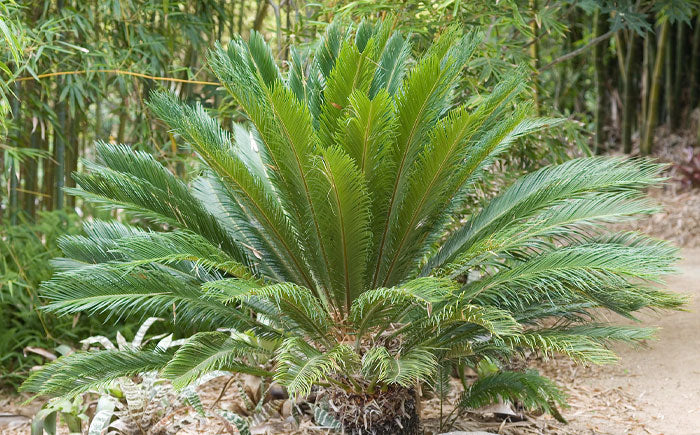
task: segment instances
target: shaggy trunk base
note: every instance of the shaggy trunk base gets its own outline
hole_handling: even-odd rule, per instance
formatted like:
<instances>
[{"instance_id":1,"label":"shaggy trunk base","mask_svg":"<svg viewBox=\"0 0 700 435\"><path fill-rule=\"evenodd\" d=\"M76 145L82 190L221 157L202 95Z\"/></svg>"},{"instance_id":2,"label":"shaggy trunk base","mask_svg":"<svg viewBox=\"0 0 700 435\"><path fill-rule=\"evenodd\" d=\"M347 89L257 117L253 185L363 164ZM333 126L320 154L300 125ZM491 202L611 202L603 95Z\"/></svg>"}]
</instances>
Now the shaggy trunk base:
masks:
<instances>
[{"instance_id":1,"label":"shaggy trunk base","mask_svg":"<svg viewBox=\"0 0 700 435\"><path fill-rule=\"evenodd\" d=\"M414 390L392 386L386 392L379 391L373 395L365 394L350 394L340 390L329 391L329 409L343 426L344 433L350 435L420 435L420 418Z\"/></svg>"}]
</instances>

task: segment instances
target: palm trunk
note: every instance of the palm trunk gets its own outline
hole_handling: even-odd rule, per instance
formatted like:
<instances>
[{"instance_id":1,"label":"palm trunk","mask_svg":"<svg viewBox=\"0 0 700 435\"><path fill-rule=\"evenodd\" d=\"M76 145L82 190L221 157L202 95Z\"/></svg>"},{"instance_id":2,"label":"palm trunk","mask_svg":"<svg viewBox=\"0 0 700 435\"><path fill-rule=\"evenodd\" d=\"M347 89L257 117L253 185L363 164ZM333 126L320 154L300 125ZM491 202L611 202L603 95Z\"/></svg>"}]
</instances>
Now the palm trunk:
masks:
<instances>
[{"instance_id":1,"label":"palm trunk","mask_svg":"<svg viewBox=\"0 0 700 435\"><path fill-rule=\"evenodd\" d=\"M389 386L372 394L354 394L339 390L333 390L329 392L333 403L338 405L339 409L333 412L343 427L343 433L350 435L393 435L397 434L408 435L415 435L422 434L420 420L419 401L413 389L396 386ZM381 412L376 412L378 406Z\"/></svg>"},{"instance_id":2,"label":"palm trunk","mask_svg":"<svg viewBox=\"0 0 700 435\"><path fill-rule=\"evenodd\" d=\"M630 32L630 38L628 43L627 52L625 60L625 79L623 85L623 101L622 142L624 152L630 154L632 150L632 140L631 142L632 128L634 123L635 107L634 89L636 76L635 72L637 53L638 51L634 32Z\"/></svg>"},{"instance_id":3,"label":"palm trunk","mask_svg":"<svg viewBox=\"0 0 700 435\"><path fill-rule=\"evenodd\" d=\"M659 97L662 84L662 69L669 38L670 25L667 19L662 25L661 31L659 36L653 75L651 78L651 86L648 105L648 111L644 137L640 145L640 152L643 156L651 154L653 150L654 132L658 116L659 101Z\"/></svg>"},{"instance_id":4,"label":"palm trunk","mask_svg":"<svg viewBox=\"0 0 700 435\"><path fill-rule=\"evenodd\" d=\"M605 134L605 125L608 115L608 101L606 87L606 75L605 52L606 47L602 44L596 44L593 48L594 67L596 90L595 125L595 132L594 153L600 153L604 151L606 139ZM594 17L594 34L597 38L607 32L607 20L597 11Z\"/></svg>"}]
</instances>

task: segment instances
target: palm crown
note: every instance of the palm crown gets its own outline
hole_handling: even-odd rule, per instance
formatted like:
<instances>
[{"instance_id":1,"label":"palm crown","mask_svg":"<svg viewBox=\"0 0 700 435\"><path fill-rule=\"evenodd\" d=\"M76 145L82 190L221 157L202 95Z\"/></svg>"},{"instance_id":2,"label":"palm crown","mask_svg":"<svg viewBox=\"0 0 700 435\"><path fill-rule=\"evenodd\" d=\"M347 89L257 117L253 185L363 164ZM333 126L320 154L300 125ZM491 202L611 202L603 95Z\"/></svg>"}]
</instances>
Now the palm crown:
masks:
<instances>
[{"instance_id":1,"label":"palm crown","mask_svg":"<svg viewBox=\"0 0 700 435\"><path fill-rule=\"evenodd\" d=\"M646 284L669 270L676 254L668 244L634 233L609 234L602 225L655 209L642 195L643 188L660 180L660 167L649 162L597 157L576 159L529 174L477 209L468 210L466 222L449 231L487 167L519 137L551 125L555 120L526 118L529 106L515 103L524 88L523 74L513 74L471 108L454 100L454 87L480 40L478 32L445 31L422 57L413 61L409 44L386 20L376 25L362 22L353 34L332 23L311 58L291 49L288 72L282 74L262 37L253 31L248 42L238 39L210 53L210 66L248 119L227 132L200 106L185 106L168 93L153 94L151 108L202 158L202 173L189 187L149 155L122 145L99 144L99 162L86 164L87 172L75 175L79 188L71 192L105 207L122 209L157 226L147 230L115 222L86 223L86 236L64 237L60 244L67 258L55 259L56 275L43 285L48 309L58 313L107 313L111 316L164 316L199 331L175 352L160 349L72 354L32 375L23 388L46 394L75 394L124 374L157 369L182 387L208 371L222 369L273 376L294 395L306 395L315 384L350 393L372 394L430 379L451 360L473 365L485 358L503 362L522 349L564 353L580 361L607 362L615 357L604 345L611 340L633 341L649 337L649 330L617 327L592 320L601 306L627 316L643 307L676 308L682 301ZM471 392L474 403L490 396L486 384ZM555 393L544 384L538 391L546 405Z\"/></svg>"}]
</instances>

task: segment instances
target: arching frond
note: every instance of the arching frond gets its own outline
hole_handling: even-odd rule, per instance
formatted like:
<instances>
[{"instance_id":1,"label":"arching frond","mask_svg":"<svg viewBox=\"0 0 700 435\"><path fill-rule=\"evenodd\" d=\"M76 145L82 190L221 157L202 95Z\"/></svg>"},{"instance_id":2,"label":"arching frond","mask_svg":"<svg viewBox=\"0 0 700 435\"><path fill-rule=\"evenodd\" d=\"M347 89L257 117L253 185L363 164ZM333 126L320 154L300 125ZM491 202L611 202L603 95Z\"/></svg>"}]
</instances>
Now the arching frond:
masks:
<instances>
[{"instance_id":1,"label":"arching frond","mask_svg":"<svg viewBox=\"0 0 700 435\"><path fill-rule=\"evenodd\" d=\"M262 78L265 85L271 88L278 82L282 82L282 78L269 45L265 42L263 36L258 32L252 29L248 43L249 52L255 64L257 70Z\"/></svg>"},{"instance_id":2,"label":"arching frond","mask_svg":"<svg viewBox=\"0 0 700 435\"><path fill-rule=\"evenodd\" d=\"M445 279L427 277L412 280L394 288L382 288L366 291L352 303L351 318L356 327L360 337L366 330L377 326L390 324L402 320L401 317L410 313L415 309L419 309L427 316L431 315L435 306L448 300L452 293L459 289L455 282Z\"/></svg>"},{"instance_id":3,"label":"arching frond","mask_svg":"<svg viewBox=\"0 0 700 435\"><path fill-rule=\"evenodd\" d=\"M176 275L170 272L151 267L133 267L126 270L107 263L89 266L78 269L55 274L52 279L42 284L42 291L48 302L45 309L58 314L72 314L84 311L91 313L106 313L109 318L132 317L169 317L178 323L205 328L210 326L225 327L241 327L245 329L254 326L255 322L246 315L238 312L234 309L202 294L198 282L184 274Z\"/></svg>"},{"instance_id":4,"label":"arching frond","mask_svg":"<svg viewBox=\"0 0 700 435\"><path fill-rule=\"evenodd\" d=\"M456 29L451 28L441 35L428 52L408 75L396 100L396 113L398 121L398 132L393 160L396 164L392 185L387 198L377 198L385 207L378 216L380 232L374 235L377 244L376 253L372 260L376 264L370 287L380 286L384 281L389 268L390 256L385 253L392 252L396 239L393 228L398 223L398 211L406 193L408 179L416 159L426 146L426 140L434 123L448 108L451 101L451 91L459 73L475 48L477 40L473 33L461 39L457 37ZM449 53L457 55L444 57Z\"/></svg>"},{"instance_id":5,"label":"arching frond","mask_svg":"<svg viewBox=\"0 0 700 435\"><path fill-rule=\"evenodd\" d=\"M289 328L296 326L316 341L325 344L329 343L328 329L332 326L332 321L327 310L312 293L309 289L289 283L281 283L253 289L246 295L241 295L242 300L247 296L255 296L269 301L276 306L282 316L288 317L292 322L287 324ZM216 285L213 282L210 286Z\"/></svg>"},{"instance_id":6,"label":"arching frond","mask_svg":"<svg viewBox=\"0 0 700 435\"><path fill-rule=\"evenodd\" d=\"M605 347L600 340L576 333L568 334L561 331L529 331L519 335L510 336L505 338L507 344L515 348L521 347L539 351L545 356L550 357L555 354L562 354L580 363L607 364L618 362L618 357L610 350Z\"/></svg>"},{"instance_id":7,"label":"arching frond","mask_svg":"<svg viewBox=\"0 0 700 435\"><path fill-rule=\"evenodd\" d=\"M230 255L243 264L249 264L247 255L236 242L223 230L219 224L190 192L185 184L177 178L149 154L132 150L126 146L101 143L96 146L97 153L105 166L89 163L85 164L92 172L75 175L76 181L81 188L71 191L75 194L111 208L123 208L136 214L157 222L189 229L218 244Z\"/></svg>"},{"instance_id":8,"label":"arching frond","mask_svg":"<svg viewBox=\"0 0 700 435\"><path fill-rule=\"evenodd\" d=\"M21 387L21 391L31 392L43 395L56 395L73 396L94 389L107 386L111 382L119 377L136 375L140 373L158 370L165 366L173 356L172 352L157 348L153 350L106 350L95 352L76 352L62 357L46 365L40 370L33 372Z\"/></svg>"},{"instance_id":9,"label":"arching frond","mask_svg":"<svg viewBox=\"0 0 700 435\"><path fill-rule=\"evenodd\" d=\"M294 241L297 236L279 203L274 199L261 180L252 175L241 160L233 156L230 151L231 139L200 106L194 108L183 106L170 94L155 93L150 103L154 111L190 143L212 170L216 172L230 190L234 199L233 204L238 204L238 208L228 211L234 214L241 230L256 244L255 248L272 254L271 260L279 269L283 270L287 279L303 283L310 283L311 279L303 265L302 253ZM250 213L247 220L245 214L240 215L236 212L243 210ZM250 217L256 219L251 222Z\"/></svg>"},{"instance_id":10,"label":"arching frond","mask_svg":"<svg viewBox=\"0 0 700 435\"><path fill-rule=\"evenodd\" d=\"M362 358L362 372L365 377L374 381L391 384L397 384L406 387L411 387L418 381L430 379L436 370L437 366L437 362L434 353L430 350L417 347L409 350L405 353L392 356L386 348L382 346L378 346L370 349Z\"/></svg>"},{"instance_id":11,"label":"arching frond","mask_svg":"<svg viewBox=\"0 0 700 435\"><path fill-rule=\"evenodd\" d=\"M352 160L338 148L329 148L322 151L316 163L317 169L310 179L313 201L318 204L319 230L323 236L321 240L323 250L326 254L331 287L335 306L348 312L353 301L364 289L365 274L371 239L370 224L370 199L366 187L366 182Z\"/></svg>"},{"instance_id":12,"label":"arching frond","mask_svg":"<svg viewBox=\"0 0 700 435\"><path fill-rule=\"evenodd\" d=\"M459 408L477 408L502 400L518 401L527 409L541 409L548 413L557 412L553 407L565 404L565 394L550 380L533 371L523 372L503 371L477 379L461 396L458 403Z\"/></svg>"},{"instance_id":13,"label":"arching frond","mask_svg":"<svg viewBox=\"0 0 700 435\"><path fill-rule=\"evenodd\" d=\"M196 234L182 231L175 231L167 233L146 233L123 238L118 241L120 251L127 253L129 260L127 264L133 265L155 263L170 264L178 262L190 262L195 267L201 267L206 270L215 270L248 280L256 280L255 275L240 263L202 237Z\"/></svg>"},{"instance_id":14,"label":"arching frond","mask_svg":"<svg viewBox=\"0 0 700 435\"><path fill-rule=\"evenodd\" d=\"M302 397L309 394L313 385L325 379L332 373L341 371L359 362L359 357L350 346L341 344L322 352L311 346L301 338L293 337L285 340L280 347L277 354L277 365L275 373L275 380L286 387L292 397Z\"/></svg>"},{"instance_id":15,"label":"arching frond","mask_svg":"<svg viewBox=\"0 0 700 435\"><path fill-rule=\"evenodd\" d=\"M253 338L247 337L241 334L236 336L221 332L202 332L192 336L177 350L172 358L163 369L162 374L171 381L176 388L184 388L201 376L209 372L220 370L224 370L251 374L259 376L270 376L271 373L257 366L255 361L250 359L256 356L271 356L271 351L258 345Z\"/></svg>"},{"instance_id":16,"label":"arching frond","mask_svg":"<svg viewBox=\"0 0 700 435\"><path fill-rule=\"evenodd\" d=\"M633 191L637 191L646 186L659 182L661 166L645 161L635 162L617 158L590 157L572 160L557 166L547 167L521 178L502 194L490 201L482 211L472 217L469 222L451 235L436 255L431 258L423 269L423 275L450 261L463 250L487 238L492 234L507 229L511 225L516 225L531 217L544 209L561 204L564 200L579 198L587 194L599 192L603 193Z\"/></svg>"}]
</instances>

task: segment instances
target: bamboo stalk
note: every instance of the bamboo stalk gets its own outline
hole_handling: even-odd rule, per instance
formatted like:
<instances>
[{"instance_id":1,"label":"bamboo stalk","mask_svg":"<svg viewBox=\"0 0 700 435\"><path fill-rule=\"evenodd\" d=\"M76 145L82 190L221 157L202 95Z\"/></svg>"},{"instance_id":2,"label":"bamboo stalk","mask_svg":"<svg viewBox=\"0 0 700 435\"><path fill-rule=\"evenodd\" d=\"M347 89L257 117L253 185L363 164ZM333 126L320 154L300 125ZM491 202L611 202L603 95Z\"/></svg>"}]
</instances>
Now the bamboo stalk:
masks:
<instances>
[{"instance_id":1,"label":"bamboo stalk","mask_svg":"<svg viewBox=\"0 0 700 435\"><path fill-rule=\"evenodd\" d=\"M660 34L658 40L656 56L653 75L651 79L651 86L648 105L648 114L646 122L644 138L640 145L640 153L643 155L650 155L653 150L654 132L658 116L659 100L661 87L663 64L669 39L670 29L670 24L668 20L665 20L662 25Z\"/></svg>"},{"instance_id":2,"label":"bamboo stalk","mask_svg":"<svg viewBox=\"0 0 700 435\"><path fill-rule=\"evenodd\" d=\"M676 106L673 99L674 93L673 78L674 74L673 67L673 52L670 48L665 50L664 63L664 88L663 92L664 98L664 103L666 122L669 127L672 125L674 116L676 118ZM670 44L672 29L673 31L673 25L671 25L668 38Z\"/></svg>"},{"instance_id":3,"label":"bamboo stalk","mask_svg":"<svg viewBox=\"0 0 700 435\"><path fill-rule=\"evenodd\" d=\"M686 27L683 21L678 21L677 26L675 60L673 86L673 101L676 107L681 107L682 99L681 91L684 74L685 44L685 29ZM680 124L683 114L676 110L676 116L671 118L671 127L673 131L677 130Z\"/></svg>"},{"instance_id":4,"label":"bamboo stalk","mask_svg":"<svg viewBox=\"0 0 700 435\"><path fill-rule=\"evenodd\" d=\"M632 152L632 144L631 137L634 120L635 110L635 101L633 91L635 83L636 75L634 71L636 67L636 59L638 50L636 46L636 38L634 33L630 32L630 38L628 44L624 68L626 72L623 84L623 101L622 138L623 151L628 154Z\"/></svg>"},{"instance_id":5,"label":"bamboo stalk","mask_svg":"<svg viewBox=\"0 0 700 435\"><path fill-rule=\"evenodd\" d=\"M595 122L595 130L594 153L601 153L605 148L605 125L608 115L607 111L608 101L606 87L606 76L605 47L601 44L593 46L594 75L596 90ZM607 20L601 16L600 10L595 12L593 23L595 37L599 37L607 32Z\"/></svg>"},{"instance_id":6,"label":"bamboo stalk","mask_svg":"<svg viewBox=\"0 0 700 435\"><path fill-rule=\"evenodd\" d=\"M56 167L55 171L56 185L56 190L55 194L56 200L56 208L60 210L64 208L64 195L63 188L65 184L65 135L67 123L65 102L59 102L56 104L57 122L59 129L54 131L54 138L56 150L55 152L56 158Z\"/></svg>"},{"instance_id":7,"label":"bamboo stalk","mask_svg":"<svg viewBox=\"0 0 700 435\"><path fill-rule=\"evenodd\" d=\"M46 157L43 158L42 185L42 206L44 210L53 210L54 182L54 172L55 160L53 157L53 152L52 148L55 148L49 139L49 132L48 125L45 134L42 138L42 148L46 153Z\"/></svg>"},{"instance_id":8,"label":"bamboo stalk","mask_svg":"<svg viewBox=\"0 0 700 435\"><path fill-rule=\"evenodd\" d=\"M533 97L535 109L535 113L538 117L541 111L540 106L540 92L541 92L538 73L540 68L539 49L539 24L538 26L536 15L538 11L538 7L537 0L530 0L529 4L533 17L530 23L530 27L533 39L530 45L530 54L532 66L535 73L533 77Z\"/></svg>"},{"instance_id":9,"label":"bamboo stalk","mask_svg":"<svg viewBox=\"0 0 700 435\"><path fill-rule=\"evenodd\" d=\"M700 12L696 19L695 24L693 27L693 38L691 52L690 83L690 107L695 108L698 104L698 91L699 85L698 68L700 65Z\"/></svg>"},{"instance_id":10,"label":"bamboo stalk","mask_svg":"<svg viewBox=\"0 0 700 435\"><path fill-rule=\"evenodd\" d=\"M16 163L11 155L9 158L10 171L9 178L9 202L8 206L11 225L16 225L18 220L18 196L19 180L16 168ZM18 126L21 124L21 116L20 87L19 83L15 83L15 98L12 99L11 104L12 117L15 129L19 130ZM18 130L15 134L15 139L20 134Z\"/></svg>"}]
</instances>

